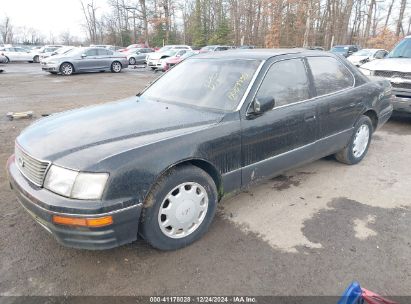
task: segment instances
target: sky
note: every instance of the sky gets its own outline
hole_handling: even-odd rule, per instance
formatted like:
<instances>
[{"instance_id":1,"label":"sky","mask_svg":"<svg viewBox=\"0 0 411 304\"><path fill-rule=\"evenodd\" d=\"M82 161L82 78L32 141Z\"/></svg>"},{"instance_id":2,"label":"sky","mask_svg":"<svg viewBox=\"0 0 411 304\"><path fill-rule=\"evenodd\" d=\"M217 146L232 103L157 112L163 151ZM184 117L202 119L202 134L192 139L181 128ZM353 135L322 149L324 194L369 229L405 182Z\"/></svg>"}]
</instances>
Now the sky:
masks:
<instances>
[{"instance_id":1,"label":"sky","mask_svg":"<svg viewBox=\"0 0 411 304\"><path fill-rule=\"evenodd\" d=\"M76 36L84 39L86 35L82 24L84 24L84 17L81 6L80 0L0 0L0 21L7 15L10 19L15 31L19 27L34 28L38 30L47 38L52 34L57 37L63 32L69 31L72 36ZM107 8L105 0L97 0L95 1L100 8L100 14Z\"/></svg>"}]
</instances>

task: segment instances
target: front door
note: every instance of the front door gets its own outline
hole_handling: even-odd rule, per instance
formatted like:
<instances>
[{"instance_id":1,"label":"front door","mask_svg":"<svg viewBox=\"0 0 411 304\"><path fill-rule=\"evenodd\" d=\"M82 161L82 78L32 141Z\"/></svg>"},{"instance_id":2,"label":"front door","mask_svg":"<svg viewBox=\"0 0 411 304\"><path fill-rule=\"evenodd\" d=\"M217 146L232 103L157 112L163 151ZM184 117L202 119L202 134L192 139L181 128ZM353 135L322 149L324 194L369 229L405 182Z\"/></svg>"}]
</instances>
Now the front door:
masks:
<instances>
[{"instance_id":1,"label":"front door","mask_svg":"<svg viewBox=\"0 0 411 304\"><path fill-rule=\"evenodd\" d=\"M297 165L315 158L315 142L318 137L317 106L311 99L312 91L305 63L303 58L295 58L276 61L269 67L253 100L263 98L275 98L275 108L257 117L244 114L242 118L242 182L243 186L255 180L275 175L288 168Z\"/></svg>"}]
</instances>

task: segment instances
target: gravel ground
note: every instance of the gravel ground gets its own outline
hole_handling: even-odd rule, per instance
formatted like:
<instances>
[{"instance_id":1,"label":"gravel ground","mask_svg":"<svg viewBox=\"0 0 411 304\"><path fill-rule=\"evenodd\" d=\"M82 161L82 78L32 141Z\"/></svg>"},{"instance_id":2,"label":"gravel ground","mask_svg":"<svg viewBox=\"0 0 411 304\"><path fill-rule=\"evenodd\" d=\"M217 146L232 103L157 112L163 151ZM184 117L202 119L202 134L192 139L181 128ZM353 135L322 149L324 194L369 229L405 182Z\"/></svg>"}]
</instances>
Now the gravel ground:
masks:
<instances>
[{"instance_id":1,"label":"gravel ground","mask_svg":"<svg viewBox=\"0 0 411 304\"><path fill-rule=\"evenodd\" d=\"M362 163L356 166L341 165L329 157L286 173L238 195L225 200L220 204L218 214L210 230L203 239L189 247L175 252L162 252L152 249L143 241L106 251L85 251L62 247L42 228L34 222L18 203L7 182L5 170L0 170L0 295L240 295L339 295L353 279L359 280L364 287L387 295L411 295L411 202L409 198L411 182L411 169L409 165L411 146L411 119L394 119L376 133L368 155ZM158 75L144 69L128 69L119 74L103 73L84 74L62 77L42 72L37 64L8 64L0 78L0 160L4 167L8 156L13 153L14 139L32 120L8 121L5 115L8 111L34 111L36 116L124 98L135 94Z\"/></svg>"}]
</instances>

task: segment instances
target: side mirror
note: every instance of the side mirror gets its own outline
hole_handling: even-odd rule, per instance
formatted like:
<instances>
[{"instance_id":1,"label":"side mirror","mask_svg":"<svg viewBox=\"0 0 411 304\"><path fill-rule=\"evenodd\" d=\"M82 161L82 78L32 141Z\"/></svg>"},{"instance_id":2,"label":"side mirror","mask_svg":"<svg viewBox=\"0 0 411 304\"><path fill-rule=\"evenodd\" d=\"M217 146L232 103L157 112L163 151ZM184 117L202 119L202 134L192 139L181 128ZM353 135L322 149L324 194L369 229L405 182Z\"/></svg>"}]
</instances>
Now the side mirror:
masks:
<instances>
[{"instance_id":1,"label":"side mirror","mask_svg":"<svg viewBox=\"0 0 411 304\"><path fill-rule=\"evenodd\" d=\"M250 108L251 111L250 114L257 116L262 114L273 109L275 105L275 99L272 97L257 97L253 102Z\"/></svg>"},{"instance_id":2,"label":"side mirror","mask_svg":"<svg viewBox=\"0 0 411 304\"><path fill-rule=\"evenodd\" d=\"M81 55L82 58L84 58L88 56L84 53L82 54Z\"/></svg>"}]
</instances>

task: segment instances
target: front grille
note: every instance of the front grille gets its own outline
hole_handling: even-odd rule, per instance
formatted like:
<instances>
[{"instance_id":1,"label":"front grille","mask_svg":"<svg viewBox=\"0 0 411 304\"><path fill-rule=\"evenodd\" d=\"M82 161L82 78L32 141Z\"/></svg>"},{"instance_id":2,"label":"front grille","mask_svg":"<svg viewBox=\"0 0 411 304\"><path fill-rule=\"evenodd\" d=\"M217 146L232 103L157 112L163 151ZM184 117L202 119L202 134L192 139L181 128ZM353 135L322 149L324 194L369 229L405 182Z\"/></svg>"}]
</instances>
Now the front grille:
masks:
<instances>
[{"instance_id":1,"label":"front grille","mask_svg":"<svg viewBox=\"0 0 411 304\"><path fill-rule=\"evenodd\" d=\"M411 81L411 73L400 72L392 71L375 71L374 75L388 78L397 77L405 79L410 79Z\"/></svg>"},{"instance_id":2,"label":"front grille","mask_svg":"<svg viewBox=\"0 0 411 304\"><path fill-rule=\"evenodd\" d=\"M15 147L15 159L17 166L20 171L27 179L33 183L38 186L42 186L45 176L47 170L50 162L42 161L36 159L29 155L25 152L17 145Z\"/></svg>"},{"instance_id":3,"label":"front grille","mask_svg":"<svg viewBox=\"0 0 411 304\"><path fill-rule=\"evenodd\" d=\"M392 83L392 87L394 88L405 89L410 89L411 91L411 83Z\"/></svg>"}]
</instances>

